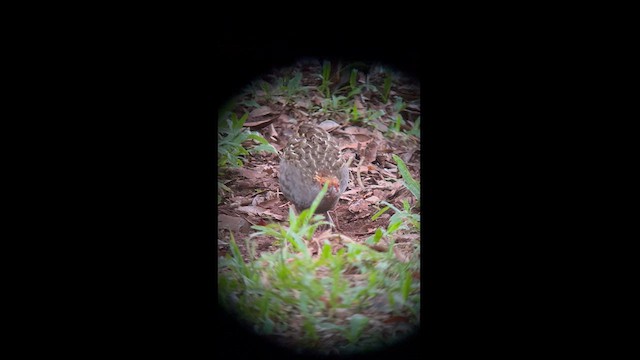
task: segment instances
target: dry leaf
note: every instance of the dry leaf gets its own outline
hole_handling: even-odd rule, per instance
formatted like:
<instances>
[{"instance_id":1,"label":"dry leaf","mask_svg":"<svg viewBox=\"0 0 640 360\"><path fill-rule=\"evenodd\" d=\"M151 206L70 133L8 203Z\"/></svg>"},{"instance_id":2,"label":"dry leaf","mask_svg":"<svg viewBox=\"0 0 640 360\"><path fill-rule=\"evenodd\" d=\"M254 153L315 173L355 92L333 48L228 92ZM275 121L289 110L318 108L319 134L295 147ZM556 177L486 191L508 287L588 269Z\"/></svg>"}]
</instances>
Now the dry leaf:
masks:
<instances>
[{"instance_id":1,"label":"dry leaf","mask_svg":"<svg viewBox=\"0 0 640 360\"><path fill-rule=\"evenodd\" d=\"M308 99L303 98L301 99L296 100L294 105L301 108L308 109L311 107L311 101Z\"/></svg>"},{"instance_id":2,"label":"dry leaf","mask_svg":"<svg viewBox=\"0 0 640 360\"><path fill-rule=\"evenodd\" d=\"M355 105L358 112L362 113L366 112L366 110L364 106L361 102L359 98L357 96L354 100L354 105Z\"/></svg>"},{"instance_id":3,"label":"dry leaf","mask_svg":"<svg viewBox=\"0 0 640 360\"><path fill-rule=\"evenodd\" d=\"M376 158L377 157L378 143L375 141L371 141L367 146L364 153L364 164L369 164L373 162Z\"/></svg>"},{"instance_id":4,"label":"dry leaf","mask_svg":"<svg viewBox=\"0 0 640 360\"><path fill-rule=\"evenodd\" d=\"M248 179L257 179L263 176L263 174L259 172L251 170L244 168L239 168L236 170L238 174Z\"/></svg>"},{"instance_id":5,"label":"dry leaf","mask_svg":"<svg viewBox=\"0 0 640 360\"><path fill-rule=\"evenodd\" d=\"M259 215L265 212L267 210L263 208L258 206L243 206L238 208L235 210L242 212L252 215Z\"/></svg>"},{"instance_id":6,"label":"dry leaf","mask_svg":"<svg viewBox=\"0 0 640 360\"><path fill-rule=\"evenodd\" d=\"M368 129L362 127L350 126L340 131L343 133L351 135L364 135L369 137L373 137L373 133Z\"/></svg>"},{"instance_id":7,"label":"dry leaf","mask_svg":"<svg viewBox=\"0 0 640 360\"><path fill-rule=\"evenodd\" d=\"M249 113L249 119L253 119L259 117L272 113L272 109L268 106L264 106L255 109Z\"/></svg>"},{"instance_id":8,"label":"dry leaf","mask_svg":"<svg viewBox=\"0 0 640 360\"><path fill-rule=\"evenodd\" d=\"M399 316L392 316L382 321L385 323L390 324L405 323L409 323L410 321L411 320L407 317Z\"/></svg>"},{"instance_id":9,"label":"dry leaf","mask_svg":"<svg viewBox=\"0 0 640 360\"><path fill-rule=\"evenodd\" d=\"M343 196L346 195L354 195L359 193L360 191L352 188L346 191L342 194Z\"/></svg>"},{"instance_id":10,"label":"dry leaf","mask_svg":"<svg viewBox=\"0 0 640 360\"><path fill-rule=\"evenodd\" d=\"M281 202L279 198L275 197L275 195L269 195L272 194L276 194L273 192L268 192L266 198L272 197L271 198L271 199L264 201L261 203L259 205L264 208L271 208L278 205Z\"/></svg>"},{"instance_id":11,"label":"dry leaf","mask_svg":"<svg viewBox=\"0 0 640 360\"><path fill-rule=\"evenodd\" d=\"M267 215L279 221L280 221L284 220L284 216L283 216L279 214L274 213L269 210L265 210L262 215Z\"/></svg>"},{"instance_id":12,"label":"dry leaf","mask_svg":"<svg viewBox=\"0 0 640 360\"><path fill-rule=\"evenodd\" d=\"M376 196L372 196L370 197L365 199L365 201L372 204L380 202L380 198L379 198Z\"/></svg>"},{"instance_id":13,"label":"dry leaf","mask_svg":"<svg viewBox=\"0 0 640 360\"><path fill-rule=\"evenodd\" d=\"M311 99L314 105L320 106L322 104L323 98L317 95L314 95Z\"/></svg>"},{"instance_id":14,"label":"dry leaf","mask_svg":"<svg viewBox=\"0 0 640 360\"><path fill-rule=\"evenodd\" d=\"M218 229L224 229L229 230L235 232L243 232L249 229L249 223L244 219L240 217L236 217L230 216L223 214L218 214Z\"/></svg>"},{"instance_id":15,"label":"dry leaf","mask_svg":"<svg viewBox=\"0 0 640 360\"><path fill-rule=\"evenodd\" d=\"M409 166L410 160L416 150L417 149L409 149L409 151L402 155L401 158L405 163L408 167Z\"/></svg>"},{"instance_id":16,"label":"dry leaf","mask_svg":"<svg viewBox=\"0 0 640 360\"><path fill-rule=\"evenodd\" d=\"M410 261L410 259L397 248L399 247L394 247L393 250L395 255L398 260L404 263L406 263Z\"/></svg>"},{"instance_id":17,"label":"dry leaf","mask_svg":"<svg viewBox=\"0 0 640 360\"><path fill-rule=\"evenodd\" d=\"M368 208L369 204L361 199L360 199L351 204L348 208L348 210L353 213L357 213L368 210Z\"/></svg>"},{"instance_id":18,"label":"dry leaf","mask_svg":"<svg viewBox=\"0 0 640 360\"><path fill-rule=\"evenodd\" d=\"M317 125L321 128L329 132L332 130L333 130L340 126L339 124L332 120L326 120Z\"/></svg>"},{"instance_id":19,"label":"dry leaf","mask_svg":"<svg viewBox=\"0 0 640 360\"><path fill-rule=\"evenodd\" d=\"M359 143L357 142L344 141L340 141L340 145L339 146L340 150L347 149L358 149L358 147Z\"/></svg>"},{"instance_id":20,"label":"dry leaf","mask_svg":"<svg viewBox=\"0 0 640 360\"><path fill-rule=\"evenodd\" d=\"M277 140L278 134L273 125L274 124L270 124L269 131L269 137L274 140Z\"/></svg>"},{"instance_id":21,"label":"dry leaf","mask_svg":"<svg viewBox=\"0 0 640 360\"><path fill-rule=\"evenodd\" d=\"M242 125L245 127L260 129L268 125L268 124L273 122L276 118L277 117L272 117L270 118L256 121L246 122Z\"/></svg>"},{"instance_id":22,"label":"dry leaf","mask_svg":"<svg viewBox=\"0 0 640 360\"><path fill-rule=\"evenodd\" d=\"M254 189L256 188L256 184L255 180L237 180L235 183L236 190L237 189Z\"/></svg>"},{"instance_id":23,"label":"dry leaf","mask_svg":"<svg viewBox=\"0 0 640 360\"><path fill-rule=\"evenodd\" d=\"M363 166L352 168L354 167L350 168L351 171L356 172L359 170L362 173L360 174L365 174L369 172L370 168L368 165L365 165Z\"/></svg>"},{"instance_id":24,"label":"dry leaf","mask_svg":"<svg viewBox=\"0 0 640 360\"><path fill-rule=\"evenodd\" d=\"M372 123L373 124L377 127L376 128L383 132L387 132L388 131L388 127L384 123L377 119L375 120L373 120Z\"/></svg>"},{"instance_id":25,"label":"dry leaf","mask_svg":"<svg viewBox=\"0 0 640 360\"><path fill-rule=\"evenodd\" d=\"M264 196L260 195L256 195L252 200L251 206L256 206L264 202L265 200ZM263 207L262 205L261 207Z\"/></svg>"}]
</instances>

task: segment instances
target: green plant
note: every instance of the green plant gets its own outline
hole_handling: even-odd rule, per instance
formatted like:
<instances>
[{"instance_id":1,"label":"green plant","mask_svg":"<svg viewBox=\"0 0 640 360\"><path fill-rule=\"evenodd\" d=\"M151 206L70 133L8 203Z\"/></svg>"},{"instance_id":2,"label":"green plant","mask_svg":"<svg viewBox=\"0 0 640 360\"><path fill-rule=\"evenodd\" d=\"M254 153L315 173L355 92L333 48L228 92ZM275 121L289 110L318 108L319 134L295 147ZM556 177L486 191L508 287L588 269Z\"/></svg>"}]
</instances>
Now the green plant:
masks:
<instances>
[{"instance_id":1,"label":"green plant","mask_svg":"<svg viewBox=\"0 0 640 360\"><path fill-rule=\"evenodd\" d=\"M420 116L415 120L415 121L413 126L409 132L407 132L408 135L412 135L418 137L416 138L420 139L420 121L421 123Z\"/></svg>"},{"instance_id":2,"label":"green plant","mask_svg":"<svg viewBox=\"0 0 640 360\"><path fill-rule=\"evenodd\" d=\"M348 326L345 332L345 336L350 343L354 343L361 337L363 332L365 328L369 322L369 318L360 314L354 314L351 318Z\"/></svg>"},{"instance_id":3,"label":"green plant","mask_svg":"<svg viewBox=\"0 0 640 360\"><path fill-rule=\"evenodd\" d=\"M382 94L383 103L387 103L387 101L388 101L392 83L392 79L391 74L387 71L384 81L384 85Z\"/></svg>"},{"instance_id":4,"label":"green plant","mask_svg":"<svg viewBox=\"0 0 640 360\"><path fill-rule=\"evenodd\" d=\"M248 113L246 113L239 119L235 113L230 113L229 117L219 122L218 135L218 168L235 167L239 167L243 165L244 156L248 155L255 152L264 151L275 153L275 149L261 136L257 132L252 132L243 126L248 117ZM261 144L246 150L243 143L248 140L255 140Z\"/></svg>"},{"instance_id":5,"label":"green plant","mask_svg":"<svg viewBox=\"0 0 640 360\"><path fill-rule=\"evenodd\" d=\"M273 90L272 85L265 81L261 79L252 81L249 85L244 88L240 97L243 100L239 103L248 107L252 107L257 108L261 106L256 100L259 100L262 96L266 102L270 102L272 96ZM262 94L258 93L261 89Z\"/></svg>"},{"instance_id":6,"label":"green plant","mask_svg":"<svg viewBox=\"0 0 640 360\"><path fill-rule=\"evenodd\" d=\"M295 96L305 89L305 88L301 86L302 75L300 72L296 72L296 74L290 79L286 83L284 87L286 97L289 102L294 96Z\"/></svg>"},{"instance_id":7,"label":"green plant","mask_svg":"<svg viewBox=\"0 0 640 360\"><path fill-rule=\"evenodd\" d=\"M406 108L406 104L401 97L396 97L396 100L393 106L393 109L390 115L393 120L393 124L388 128L388 135L396 135L401 134L401 127L405 122L403 117L400 112Z\"/></svg>"},{"instance_id":8,"label":"green plant","mask_svg":"<svg viewBox=\"0 0 640 360\"><path fill-rule=\"evenodd\" d=\"M248 107L259 108L261 105L258 103L253 99L242 100L244 101L240 102L241 105L244 105Z\"/></svg>"},{"instance_id":9,"label":"green plant","mask_svg":"<svg viewBox=\"0 0 640 360\"><path fill-rule=\"evenodd\" d=\"M358 70L354 68L350 70L351 71L349 80L350 88L352 92L358 90L357 85L357 78Z\"/></svg>"},{"instance_id":10,"label":"green plant","mask_svg":"<svg viewBox=\"0 0 640 360\"><path fill-rule=\"evenodd\" d=\"M419 232L420 228L420 215L418 214L411 213L411 208L406 198L403 202L403 210L398 209L393 205L385 201L380 202L386 207L384 207L371 217L373 222L381 215L391 208L396 212L390 219L389 224L386 229L382 229L378 228L374 234L368 238L365 242L369 244L377 244L383 237L391 239L391 235L401 229L411 230L412 228Z\"/></svg>"},{"instance_id":11,"label":"green plant","mask_svg":"<svg viewBox=\"0 0 640 360\"><path fill-rule=\"evenodd\" d=\"M361 117L359 113L356 105L354 101L354 103L352 109L350 113L351 114L351 118L350 120L354 122L357 122L361 120Z\"/></svg>"},{"instance_id":12,"label":"green plant","mask_svg":"<svg viewBox=\"0 0 640 360\"><path fill-rule=\"evenodd\" d=\"M420 215L412 213L409 202L403 198L403 210L397 208L393 205L385 201L381 202L385 207L372 216L372 221L374 221L389 209L393 209L395 213L390 219L389 224L386 229L382 229L378 228L374 234L368 238L365 242L371 244L376 244L384 237L389 237L395 232L400 229L414 229L420 232ZM398 167L404 185L416 198L419 203L420 197L420 185L411 175L403 160L394 153L392 156Z\"/></svg>"},{"instance_id":13,"label":"green plant","mask_svg":"<svg viewBox=\"0 0 640 360\"><path fill-rule=\"evenodd\" d=\"M407 167L403 160L399 157L393 153L392 157L396 163L399 171L402 176L403 182L404 184L416 198L418 200L420 200L420 184L413 178L409 172Z\"/></svg>"},{"instance_id":14,"label":"green plant","mask_svg":"<svg viewBox=\"0 0 640 360\"><path fill-rule=\"evenodd\" d=\"M397 96L395 97L396 101L394 102L393 111L395 113L399 113L405 110L407 106L402 97Z\"/></svg>"},{"instance_id":15,"label":"green plant","mask_svg":"<svg viewBox=\"0 0 640 360\"><path fill-rule=\"evenodd\" d=\"M288 74L280 78L276 82L276 91L272 91L269 96L270 99L272 94L273 95L283 96L287 103L292 102L295 97L307 92L309 87L300 85L302 84L302 73L298 71L295 71L293 77L290 78ZM263 90L267 91L266 86Z\"/></svg>"},{"instance_id":16,"label":"green plant","mask_svg":"<svg viewBox=\"0 0 640 360\"><path fill-rule=\"evenodd\" d=\"M239 167L243 165L245 156L259 151L276 152L272 145L265 139L256 132L252 132L243 126L248 117L248 113L246 113L240 118L229 110L234 104L230 103L219 112L218 133L218 157L217 161L218 171L218 205L222 200L222 193L232 191L220 179L224 170L229 167ZM244 143L249 140L256 140L260 145L246 149Z\"/></svg>"},{"instance_id":17,"label":"green plant","mask_svg":"<svg viewBox=\"0 0 640 360\"><path fill-rule=\"evenodd\" d=\"M337 112L342 112L349 111L349 106L347 102L346 103L347 98L343 96L332 95L331 98L324 99L321 104L322 106L322 112L328 113Z\"/></svg>"},{"instance_id":18,"label":"green plant","mask_svg":"<svg viewBox=\"0 0 640 360\"><path fill-rule=\"evenodd\" d=\"M382 328L371 325L370 317L362 314L364 310L377 311L377 318L397 314L408 316L417 324L419 311L419 282L406 274L419 270L419 261L408 264L400 262L390 253L379 253L360 243L350 242L337 251L326 239L322 244L317 256L312 257L307 242L311 241L315 228L323 223L318 215L313 216L313 210L327 191L326 183L311 208L304 211L297 216L290 210L288 227L277 224L252 227L259 231L250 237L269 235L281 240L280 249L273 253L263 253L255 261L250 239L246 241L246 247L249 251L249 262L245 263L233 237L230 242L232 252L218 262L220 301L227 308L235 309L236 314L260 333L280 335L295 333L299 348L312 348L322 353L332 348L344 353L375 348L381 344ZM386 304L376 309L371 308L372 299L385 299Z\"/></svg>"},{"instance_id":19,"label":"green plant","mask_svg":"<svg viewBox=\"0 0 640 360\"><path fill-rule=\"evenodd\" d=\"M358 71L356 68L352 68L349 80L349 92L347 96L349 98L351 98L366 91L378 92L378 89L374 85L369 82L369 76L367 73L365 76L365 80L364 84L358 85L357 82L357 77Z\"/></svg>"},{"instance_id":20,"label":"green plant","mask_svg":"<svg viewBox=\"0 0 640 360\"><path fill-rule=\"evenodd\" d=\"M381 109L368 109L365 116L365 121L367 122L372 121L378 119L384 115L386 115L385 111Z\"/></svg>"},{"instance_id":21,"label":"green plant","mask_svg":"<svg viewBox=\"0 0 640 360\"><path fill-rule=\"evenodd\" d=\"M268 102L270 102L272 98L272 89L273 91L271 84L265 81L261 81L260 84L261 88L263 91L265 95L265 100Z\"/></svg>"},{"instance_id":22,"label":"green plant","mask_svg":"<svg viewBox=\"0 0 640 360\"><path fill-rule=\"evenodd\" d=\"M317 87L319 92L323 94L325 98L329 98L330 94L330 87L331 83L330 79L331 75L331 62L329 61L323 61L322 74L320 75L319 76L322 81L321 85Z\"/></svg>"},{"instance_id":23,"label":"green plant","mask_svg":"<svg viewBox=\"0 0 640 360\"><path fill-rule=\"evenodd\" d=\"M402 123L403 124L404 124L404 120L401 114L397 114L395 117L395 120L392 127L388 128L392 131L396 133L400 133Z\"/></svg>"},{"instance_id":24,"label":"green plant","mask_svg":"<svg viewBox=\"0 0 640 360\"><path fill-rule=\"evenodd\" d=\"M251 236L256 236L263 235L272 236L281 243L286 244L290 244L297 251L308 257L308 249L304 240L305 239L309 240L319 225L330 224L321 220L324 218L320 215L314 214L315 210L320 203L328 188L328 183L327 182L317 196L309 209L304 209L297 217L291 208L289 212L289 222L290 226L287 228L279 224L272 224L264 226L255 225L251 227L259 231Z\"/></svg>"},{"instance_id":25,"label":"green plant","mask_svg":"<svg viewBox=\"0 0 640 360\"><path fill-rule=\"evenodd\" d=\"M351 71L349 81L350 91L347 96L348 97L350 98L362 92L362 86L357 86L357 78L358 70L354 68Z\"/></svg>"}]
</instances>

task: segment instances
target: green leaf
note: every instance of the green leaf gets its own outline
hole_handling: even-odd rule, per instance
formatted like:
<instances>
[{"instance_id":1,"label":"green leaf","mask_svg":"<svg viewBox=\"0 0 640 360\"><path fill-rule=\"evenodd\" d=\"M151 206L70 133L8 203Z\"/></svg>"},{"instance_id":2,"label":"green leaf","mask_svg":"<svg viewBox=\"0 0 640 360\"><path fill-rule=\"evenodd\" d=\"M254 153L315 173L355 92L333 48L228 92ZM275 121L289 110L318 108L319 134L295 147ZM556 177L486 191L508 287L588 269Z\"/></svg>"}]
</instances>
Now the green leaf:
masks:
<instances>
[{"instance_id":1,"label":"green leaf","mask_svg":"<svg viewBox=\"0 0 640 360\"><path fill-rule=\"evenodd\" d=\"M267 317L264 322L262 329L262 332L267 335L269 335L273 333L274 325L275 325L273 321L269 318Z\"/></svg>"},{"instance_id":2,"label":"green leaf","mask_svg":"<svg viewBox=\"0 0 640 360\"><path fill-rule=\"evenodd\" d=\"M397 213L403 212L397 208L392 204L384 200L380 202L380 203L389 207L395 211Z\"/></svg>"},{"instance_id":3,"label":"green leaf","mask_svg":"<svg viewBox=\"0 0 640 360\"><path fill-rule=\"evenodd\" d=\"M249 133L248 136L249 139L252 139L257 141L262 144L269 145L269 142L261 136L255 133Z\"/></svg>"},{"instance_id":4,"label":"green leaf","mask_svg":"<svg viewBox=\"0 0 640 360\"><path fill-rule=\"evenodd\" d=\"M372 240L374 244L377 244L380 240L382 238L383 234L382 230L379 228L377 228Z\"/></svg>"},{"instance_id":5,"label":"green leaf","mask_svg":"<svg viewBox=\"0 0 640 360\"><path fill-rule=\"evenodd\" d=\"M241 103L243 105L244 105L248 107L253 107L258 108L261 106L255 100L251 99L252 100L246 100Z\"/></svg>"},{"instance_id":6,"label":"green leaf","mask_svg":"<svg viewBox=\"0 0 640 360\"><path fill-rule=\"evenodd\" d=\"M356 87L357 83L357 78L358 70L356 69L352 69L351 72L349 82L350 80L350 86L353 91Z\"/></svg>"},{"instance_id":7,"label":"green leaf","mask_svg":"<svg viewBox=\"0 0 640 360\"><path fill-rule=\"evenodd\" d=\"M375 214L372 216L371 220L374 221L378 218L384 213L389 210L390 207L388 205L380 210Z\"/></svg>"},{"instance_id":8,"label":"green leaf","mask_svg":"<svg viewBox=\"0 0 640 360\"><path fill-rule=\"evenodd\" d=\"M348 93L348 97L352 97L353 96L361 93L361 89L360 88L356 88L352 90Z\"/></svg>"},{"instance_id":9,"label":"green leaf","mask_svg":"<svg viewBox=\"0 0 640 360\"><path fill-rule=\"evenodd\" d=\"M401 97L397 97L393 107L395 113L398 113L402 111L406 108L407 105L406 104Z\"/></svg>"},{"instance_id":10,"label":"green leaf","mask_svg":"<svg viewBox=\"0 0 640 360\"><path fill-rule=\"evenodd\" d=\"M363 333L366 326L369 322L369 318L360 314L356 314L351 317L348 332L349 333L345 334L350 343L357 342Z\"/></svg>"},{"instance_id":11,"label":"green leaf","mask_svg":"<svg viewBox=\"0 0 640 360\"><path fill-rule=\"evenodd\" d=\"M323 66L322 73L323 79L325 79L328 81L331 71L331 62L326 60L323 62Z\"/></svg>"},{"instance_id":12,"label":"green leaf","mask_svg":"<svg viewBox=\"0 0 640 360\"><path fill-rule=\"evenodd\" d=\"M387 231L390 235L391 234L400 228L401 225L402 227L402 221L400 220L392 223L387 227Z\"/></svg>"},{"instance_id":13,"label":"green leaf","mask_svg":"<svg viewBox=\"0 0 640 360\"><path fill-rule=\"evenodd\" d=\"M302 74L301 73L297 73L293 78L288 81L287 86L287 91L288 95L292 96L300 87L300 83L302 78Z\"/></svg>"},{"instance_id":14,"label":"green leaf","mask_svg":"<svg viewBox=\"0 0 640 360\"><path fill-rule=\"evenodd\" d=\"M412 278L410 274L411 273L405 273L404 278L405 276L403 283L402 281L401 289L402 297L403 301L406 301L408 297L411 287Z\"/></svg>"},{"instance_id":15,"label":"green leaf","mask_svg":"<svg viewBox=\"0 0 640 360\"><path fill-rule=\"evenodd\" d=\"M271 153L277 153L277 152L274 147L270 144L264 145L265 144L257 146L256 146L250 149L250 152L253 153L263 151Z\"/></svg>"},{"instance_id":16,"label":"green leaf","mask_svg":"<svg viewBox=\"0 0 640 360\"><path fill-rule=\"evenodd\" d=\"M234 232L230 232L230 240L231 250L233 257L236 261L240 267L240 271L243 275L247 273L247 269L246 264L245 264L240 251L234 238L233 233Z\"/></svg>"},{"instance_id":17,"label":"green leaf","mask_svg":"<svg viewBox=\"0 0 640 360\"><path fill-rule=\"evenodd\" d=\"M315 213L316 208L318 207L322 199L325 195L327 193L329 181L325 181L323 187L319 193L314 200L311 206L308 210L311 212L309 213Z\"/></svg>"},{"instance_id":18,"label":"green leaf","mask_svg":"<svg viewBox=\"0 0 640 360\"><path fill-rule=\"evenodd\" d=\"M396 132L400 132L401 126L404 122L403 118L401 114L399 114L396 116L396 120L394 125L394 129Z\"/></svg>"},{"instance_id":19,"label":"green leaf","mask_svg":"<svg viewBox=\"0 0 640 360\"><path fill-rule=\"evenodd\" d=\"M402 199L402 201L403 207L406 212L409 212L410 210L410 205L407 199Z\"/></svg>"},{"instance_id":20,"label":"green leaf","mask_svg":"<svg viewBox=\"0 0 640 360\"><path fill-rule=\"evenodd\" d=\"M416 136L419 140L420 136L420 117L419 117L415 120L413 128L407 133L407 134Z\"/></svg>"},{"instance_id":21,"label":"green leaf","mask_svg":"<svg viewBox=\"0 0 640 360\"><path fill-rule=\"evenodd\" d=\"M392 83L391 75L388 72L386 78L385 76L384 84L384 88L383 95L382 93L384 103L386 103L388 100L389 95Z\"/></svg>"},{"instance_id":22,"label":"green leaf","mask_svg":"<svg viewBox=\"0 0 640 360\"><path fill-rule=\"evenodd\" d=\"M243 126L248 117L249 114L246 112L245 113L240 119L234 119L232 129L233 130L237 131L241 129ZM235 118L235 114L233 114L234 116Z\"/></svg>"},{"instance_id":23,"label":"green leaf","mask_svg":"<svg viewBox=\"0 0 640 360\"><path fill-rule=\"evenodd\" d=\"M394 154L392 156L398 167L399 172L402 176L404 184L410 191L419 201L420 198L420 186L418 182L413 179L409 172L407 167L403 160L399 157Z\"/></svg>"},{"instance_id":24,"label":"green leaf","mask_svg":"<svg viewBox=\"0 0 640 360\"><path fill-rule=\"evenodd\" d=\"M294 211L292 207L290 207L289 210L289 218L290 230L292 231L296 231L297 229L297 219Z\"/></svg>"},{"instance_id":25,"label":"green leaf","mask_svg":"<svg viewBox=\"0 0 640 360\"><path fill-rule=\"evenodd\" d=\"M323 246L321 255L321 259L329 259L331 256L331 247L329 244L325 243Z\"/></svg>"},{"instance_id":26,"label":"green leaf","mask_svg":"<svg viewBox=\"0 0 640 360\"><path fill-rule=\"evenodd\" d=\"M239 146L239 148L238 146L236 150L238 151L237 152L241 155L249 155L248 149L247 151L244 147Z\"/></svg>"},{"instance_id":27,"label":"green leaf","mask_svg":"<svg viewBox=\"0 0 640 360\"><path fill-rule=\"evenodd\" d=\"M235 108L236 105L234 100L230 100L221 107L218 112L218 124L223 124L229 115L229 114L233 108Z\"/></svg>"}]
</instances>

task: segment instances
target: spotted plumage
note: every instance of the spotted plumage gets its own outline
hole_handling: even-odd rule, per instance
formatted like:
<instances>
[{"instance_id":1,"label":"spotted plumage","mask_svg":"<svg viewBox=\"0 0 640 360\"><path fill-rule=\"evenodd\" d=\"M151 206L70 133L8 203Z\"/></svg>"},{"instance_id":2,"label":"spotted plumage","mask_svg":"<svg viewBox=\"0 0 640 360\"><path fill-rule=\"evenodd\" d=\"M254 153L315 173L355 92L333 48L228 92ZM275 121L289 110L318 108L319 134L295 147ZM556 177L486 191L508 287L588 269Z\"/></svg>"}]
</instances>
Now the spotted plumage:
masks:
<instances>
[{"instance_id":1,"label":"spotted plumage","mask_svg":"<svg viewBox=\"0 0 640 360\"><path fill-rule=\"evenodd\" d=\"M337 142L331 135L321 128L308 124L303 124L289 140L288 144L283 150L280 160L280 169L279 180L281 190L285 197L292 202L299 211L310 207L313 201L321 189L325 181L329 181L329 188L327 193L316 210L316 213L325 213L335 207L341 194L345 191L348 181L348 168L341 156Z\"/></svg>"}]
</instances>

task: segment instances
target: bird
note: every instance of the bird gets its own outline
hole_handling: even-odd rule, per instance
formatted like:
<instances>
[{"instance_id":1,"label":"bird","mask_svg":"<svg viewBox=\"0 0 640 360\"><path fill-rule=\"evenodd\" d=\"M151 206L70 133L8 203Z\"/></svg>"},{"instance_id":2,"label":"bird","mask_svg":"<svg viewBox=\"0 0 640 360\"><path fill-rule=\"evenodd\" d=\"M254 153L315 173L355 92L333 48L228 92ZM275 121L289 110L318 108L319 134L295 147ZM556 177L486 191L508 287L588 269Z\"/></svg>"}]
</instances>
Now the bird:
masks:
<instances>
[{"instance_id":1,"label":"bird","mask_svg":"<svg viewBox=\"0 0 640 360\"><path fill-rule=\"evenodd\" d=\"M309 208L315 198L321 190L325 182L329 183L327 192L314 212L328 217L328 211L333 209L337 204L340 197L346 189L349 180L348 165L341 156L340 150L336 141L326 130L309 123L302 123L295 134L291 136L280 157L279 170L279 184L282 193L294 206L298 212Z\"/></svg>"}]
</instances>

